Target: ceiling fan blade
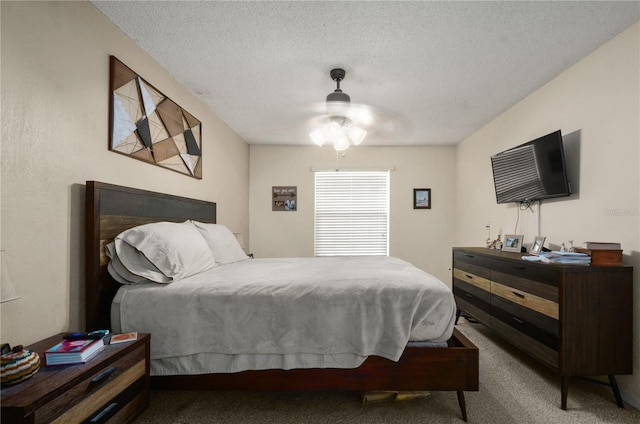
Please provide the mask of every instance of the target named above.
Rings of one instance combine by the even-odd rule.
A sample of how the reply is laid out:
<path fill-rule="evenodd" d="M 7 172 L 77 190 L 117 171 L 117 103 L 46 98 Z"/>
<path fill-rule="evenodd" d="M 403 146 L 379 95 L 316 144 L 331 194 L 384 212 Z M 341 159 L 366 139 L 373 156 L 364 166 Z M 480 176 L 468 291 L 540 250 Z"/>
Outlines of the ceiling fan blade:
<path fill-rule="evenodd" d="M 327 113 L 326 102 L 316 102 L 304 107 L 291 107 L 291 112 L 287 117 L 287 121 L 270 122 L 262 128 L 242 136 L 250 143 L 259 139 L 263 140 L 263 144 L 298 144 L 302 141 L 314 146 L 310 133 L 327 123 L 331 116 Z M 408 121 L 399 115 L 385 109 L 357 103 L 351 103 L 341 110 L 343 116 L 350 119 L 357 126 L 366 131 L 366 137 L 362 145 L 386 145 L 406 141 L 411 129 Z"/>

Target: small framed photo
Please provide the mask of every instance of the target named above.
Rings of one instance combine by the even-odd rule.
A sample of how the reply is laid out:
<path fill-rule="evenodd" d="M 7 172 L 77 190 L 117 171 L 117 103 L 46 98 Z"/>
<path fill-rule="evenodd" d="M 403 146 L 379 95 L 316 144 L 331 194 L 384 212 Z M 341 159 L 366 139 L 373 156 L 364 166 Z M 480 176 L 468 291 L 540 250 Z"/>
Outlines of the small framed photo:
<path fill-rule="evenodd" d="M 546 237 L 535 237 L 535 239 L 530 248 L 530 252 L 529 252 L 531 255 L 538 256 L 542 250 Z"/>
<path fill-rule="evenodd" d="M 297 186 L 272 186 L 272 211 L 297 211 Z"/>
<path fill-rule="evenodd" d="M 505 235 L 504 243 L 502 250 L 509 252 L 521 252 L 521 248 L 523 244 L 524 236 L 522 235 Z"/>
<path fill-rule="evenodd" d="M 413 197 L 413 209 L 431 209 L 431 188 L 414 188 L 413 191 L 414 192 Z"/>

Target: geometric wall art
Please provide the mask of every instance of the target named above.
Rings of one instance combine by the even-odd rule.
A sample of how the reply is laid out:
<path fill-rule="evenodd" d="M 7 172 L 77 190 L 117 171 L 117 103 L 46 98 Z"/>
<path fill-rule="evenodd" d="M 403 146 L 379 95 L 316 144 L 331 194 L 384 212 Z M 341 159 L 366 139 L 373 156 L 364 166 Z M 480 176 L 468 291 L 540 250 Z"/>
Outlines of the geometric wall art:
<path fill-rule="evenodd" d="M 113 56 L 110 56 L 110 121 L 109 150 L 185 174 L 202 180 L 202 153 L 201 122 L 171 100 Z"/>

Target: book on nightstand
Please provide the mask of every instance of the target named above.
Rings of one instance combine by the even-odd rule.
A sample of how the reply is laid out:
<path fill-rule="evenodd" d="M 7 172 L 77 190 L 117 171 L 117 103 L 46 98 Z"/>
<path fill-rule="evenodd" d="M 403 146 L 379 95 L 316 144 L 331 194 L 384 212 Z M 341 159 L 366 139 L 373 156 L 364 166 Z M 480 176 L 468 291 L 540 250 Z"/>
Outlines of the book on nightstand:
<path fill-rule="evenodd" d="M 64 340 L 44 352 L 47 366 L 54 365 L 74 364 L 87 362 L 90 358 L 104 347 L 104 339 L 74 339 Z"/>
<path fill-rule="evenodd" d="M 118 334 L 113 334 L 110 339 L 110 344 L 114 344 L 133 341 L 137 340 L 138 334 L 137 332 L 130 332 L 126 333 Z"/>

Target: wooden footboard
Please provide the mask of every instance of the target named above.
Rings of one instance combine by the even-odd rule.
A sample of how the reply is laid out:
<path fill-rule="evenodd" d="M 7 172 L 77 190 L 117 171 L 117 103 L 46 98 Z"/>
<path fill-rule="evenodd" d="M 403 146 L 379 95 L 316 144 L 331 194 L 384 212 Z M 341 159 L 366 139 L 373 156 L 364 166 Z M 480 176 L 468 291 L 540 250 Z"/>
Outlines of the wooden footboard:
<path fill-rule="evenodd" d="M 437 348 L 408 346 L 398 362 L 379 357 L 370 357 L 357 369 L 308 369 L 247 371 L 234 373 L 151 377 L 152 389 L 167 390 L 182 390 L 309 391 L 341 390 L 348 391 L 456 391 L 463 419 L 467 420 L 464 391 L 477 391 L 479 387 L 479 352 L 477 347 L 456 328 L 450 341 L 448 347 Z"/>

